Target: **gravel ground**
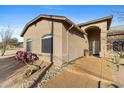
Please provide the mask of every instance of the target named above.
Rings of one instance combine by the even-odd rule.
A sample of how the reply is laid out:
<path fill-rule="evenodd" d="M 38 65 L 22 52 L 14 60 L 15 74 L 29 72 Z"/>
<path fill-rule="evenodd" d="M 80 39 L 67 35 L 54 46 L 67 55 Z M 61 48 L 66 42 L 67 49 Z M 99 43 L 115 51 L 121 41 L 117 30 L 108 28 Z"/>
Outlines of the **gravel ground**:
<path fill-rule="evenodd" d="M 41 88 L 42 87 L 48 82 L 56 76 L 60 74 L 61 74 L 62 68 L 60 67 L 58 67 L 54 65 L 52 65 L 49 70 L 48 70 L 43 78 L 37 85 L 37 87 Z"/>

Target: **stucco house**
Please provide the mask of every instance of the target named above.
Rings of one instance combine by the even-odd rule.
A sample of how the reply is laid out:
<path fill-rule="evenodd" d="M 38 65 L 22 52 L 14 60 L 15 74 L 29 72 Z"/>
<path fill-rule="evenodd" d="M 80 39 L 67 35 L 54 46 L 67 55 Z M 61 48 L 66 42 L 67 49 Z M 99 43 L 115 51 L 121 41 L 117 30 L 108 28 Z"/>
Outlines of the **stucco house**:
<path fill-rule="evenodd" d="M 24 42 L 23 46 L 25 51 L 31 51 L 38 54 L 44 61 L 48 61 L 52 62 L 56 65 L 62 66 L 61 65 L 72 61 L 76 59 L 84 56 L 84 53 L 85 49 L 88 49 L 92 55 L 98 55 L 101 57 L 105 57 L 107 53 L 107 30 L 109 30 L 112 18 L 112 16 L 110 16 L 98 19 L 84 23 L 78 24 L 76 24 L 64 16 L 48 15 L 39 15 L 39 16 L 35 18 L 26 24 L 21 34 L 22 37 L 24 37 Z"/>

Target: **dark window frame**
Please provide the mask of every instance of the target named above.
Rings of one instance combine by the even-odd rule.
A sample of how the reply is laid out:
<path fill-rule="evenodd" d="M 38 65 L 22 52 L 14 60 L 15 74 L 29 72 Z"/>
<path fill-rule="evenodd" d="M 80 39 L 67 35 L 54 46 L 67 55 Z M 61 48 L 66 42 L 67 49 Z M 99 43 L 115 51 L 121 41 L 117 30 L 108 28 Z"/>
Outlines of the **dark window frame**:
<path fill-rule="evenodd" d="M 119 52 L 124 51 L 124 39 L 119 39 L 121 40 L 114 40 L 112 43 L 112 47 L 114 51 L 118 51 Z"/>
<path fill-rule="evenodd" d="M 26 51 L 31 52 L 32 50 L 32 40 L 31 39 L 27 39 L 26 46 Z"/>
<path fill-rule="evenodd" d="M 52 45 L 52 40 L 53 38 L 51 34 L 47 34 L 47 35 L 42 36 L 41 41 L 41 52 L 43 53 L 47 53 L 51 54 L 52 52 L 52 48 L 53 50 Z"/>

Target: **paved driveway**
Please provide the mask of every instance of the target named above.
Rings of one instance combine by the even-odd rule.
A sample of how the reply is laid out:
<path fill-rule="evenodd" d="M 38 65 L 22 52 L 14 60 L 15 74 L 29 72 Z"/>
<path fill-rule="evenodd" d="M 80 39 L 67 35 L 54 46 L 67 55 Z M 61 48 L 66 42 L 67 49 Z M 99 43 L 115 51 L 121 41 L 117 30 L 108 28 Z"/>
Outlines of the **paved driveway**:
<path fill-rule="evenodd" d="M 1 86 L 3 82 L 7 80 L 9 76 L 13 74 L 16 70 L 25 65 L 22 63 L 18 63 L 20 62 L 15 61 L 14 57 L 9 57 L 11 58 L 2 58 L 4 59 L 0 58 L 0 86 Z"/>

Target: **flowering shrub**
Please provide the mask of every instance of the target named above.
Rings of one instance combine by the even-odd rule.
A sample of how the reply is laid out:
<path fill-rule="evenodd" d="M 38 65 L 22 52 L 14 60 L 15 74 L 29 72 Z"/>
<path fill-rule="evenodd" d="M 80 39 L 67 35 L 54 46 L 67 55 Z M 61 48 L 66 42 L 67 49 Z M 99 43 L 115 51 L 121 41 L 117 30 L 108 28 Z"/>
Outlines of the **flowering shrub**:
<path fill-rule="evenodd" d="M 15 58 L 17 61 L 24 62 L 32 62 L 39 59 L 37 55 L 37 54 L 29 52 L 19 51 L 17 51 L 16 54 Z"/>

